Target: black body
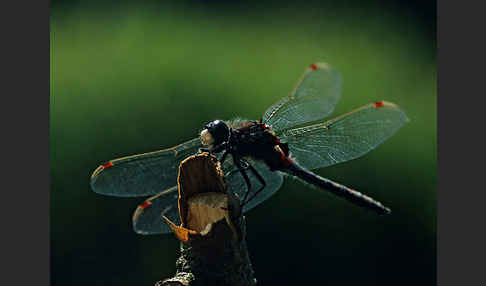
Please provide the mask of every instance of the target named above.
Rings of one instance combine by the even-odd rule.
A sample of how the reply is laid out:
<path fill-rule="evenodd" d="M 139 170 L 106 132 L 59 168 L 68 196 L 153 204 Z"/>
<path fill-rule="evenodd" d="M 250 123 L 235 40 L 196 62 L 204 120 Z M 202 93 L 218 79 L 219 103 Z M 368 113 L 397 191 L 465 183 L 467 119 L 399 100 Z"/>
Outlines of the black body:
<path fill-rule="evenodd" d="M 342 197 L 351 202 L 357 205 L 373 210 L 379 214 L 387 214 L 392 213 L 390 209 L 384 206 L 379 202 L 359 192 L 320 176 L 306 169 L 298 164 L 294 162 L 293 164 L 289 165 L 288 169 L 282 170 L 285 172 L 292 175 L 297 177 L 308 183 L 313 185 L 330 191 L 334 194 L 338 196 Z"/>
<path fill-rule="evenodd" d="M 243 157 L 250 157 L 265 162 L 268 167 L 273 171 L 281 171 L 297 177 L 306 182 L 322 189 L 325 189 L 357 205 L 371 209 L 380 214 L 386 214 L 390 213 L 390 209 L 386 208 L 379 202 L 361 193 L 317 175 L 296 163 L 289 156 L 289 149 L 286 143 L 282 144 L 270 127 L 258 121 L 248 121 L 244 122 L 234 129 L 228 127 L 224 121 L 217 120 L 208 123 L 205 127 L 213 137 L 213 141 L 212 148 L 208 151 L 217 153 L 224 152 L 220 162 L 223 163 L 226 159 L 229 153 L 232 157 L 235 164 L 244 178 L 248 188 L 245 196 L 243 200 L 243 205 L 255 197 L 260 192 L 265 188 L 265 180 Z M 246 172 L 247 170 L 251 171 L 258 179 L 263 186 L 258 190 L 249 199 L 248 197 L 251 187 L 251 183 Z"/>

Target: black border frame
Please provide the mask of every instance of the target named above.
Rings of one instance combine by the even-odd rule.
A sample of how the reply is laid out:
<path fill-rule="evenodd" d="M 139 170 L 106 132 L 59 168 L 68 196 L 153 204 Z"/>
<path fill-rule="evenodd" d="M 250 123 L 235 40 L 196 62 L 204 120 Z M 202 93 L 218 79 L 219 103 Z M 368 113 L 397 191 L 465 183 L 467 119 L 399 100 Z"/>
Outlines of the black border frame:
<path fill-rule="evenodd" d="M 2 280 L 5 284 L 16 285 L 27 283 L 33 283 L 37 285 L 48 285 L 50 281 L 50 242 L 49 238 L 50 226 L 49 211 L 50 207 L 49 128 L 50 68 L 50 42 L 49 33 L 50 1 L 8 2 L 2 5 L 3 48 L 2 66 L 4 73 L 2 84 L 2 142 L 7 143 L 3 148 L 2 158 L 4 169 L 2 180 L 8 184 L 2 188 L 3 215 L 2 226 L 2 257 L 3 263 Z"/>

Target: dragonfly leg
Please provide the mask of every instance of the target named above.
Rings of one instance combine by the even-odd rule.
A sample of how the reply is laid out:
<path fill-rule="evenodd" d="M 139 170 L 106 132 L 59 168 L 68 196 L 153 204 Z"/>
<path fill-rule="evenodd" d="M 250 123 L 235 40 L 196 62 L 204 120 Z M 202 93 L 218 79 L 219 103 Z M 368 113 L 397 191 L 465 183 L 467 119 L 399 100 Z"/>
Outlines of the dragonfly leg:
<path fill-rule="evenodd" d="M 251 183 L 247 173 L 246 174 L 247 170 L 242 166 L 241 158 L 237 157 L 234 155 L 233 154 L 233 159 L 235 164 L 242 175 L 247 185 L 247 191 L 244 197 L 243 202 L 245 202 L 251 189 Z"/>
<path fill-rule="evenodd" d="M 244 201 L 243 206 L 249 202 L 253 199 L 266 187 L 266 183 L 264 179 L 252 165 L 245 161 L 245 162 L 247 165 L 249 170 L 254 174 L 261 184 L 262 185 L 248 200 Z"/>
<path fill-rule="evenodd" d="M 248 170 L 250 167 L 250 163 L 245 160 L 242 158 L 240 158 L 240 163 L 244 170 Z"/>
<path fill-rule="evenodd" d="M 248 170 L 250 165 L 246 160 L 240 159 L 240 165 L 243 170 Z M 240 172 L 240 169 L 236 169 L 238 170 L 232 170 L 229 172 L 228 172 L 226 176 L 229 176 L 236 172 Z M 224 153 L 221 162 L 222 164 L 224 159 L 225 154 Z"/>
<path fill-rule="evenodd" d="M 222 156 L 220 162 L 220 163 L 222 166 L 225 160 L 226 160 L 227 156 L 229 153 L 229 151 L 225 151 Z"/>

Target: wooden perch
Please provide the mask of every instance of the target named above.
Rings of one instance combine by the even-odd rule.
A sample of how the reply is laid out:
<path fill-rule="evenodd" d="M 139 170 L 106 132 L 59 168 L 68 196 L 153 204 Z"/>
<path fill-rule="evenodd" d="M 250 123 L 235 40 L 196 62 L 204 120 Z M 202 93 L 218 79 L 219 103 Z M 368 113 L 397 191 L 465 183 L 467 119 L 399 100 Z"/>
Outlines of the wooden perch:
<path fill-rule="evenodd" d="M 186 158 L 179 166 L 178 184 L 179 194 L 179 213 L 182 225 L 177 226 L 168 219 L 163 217 L 181 242 L 181 255 L 176 263 L 176 273 L 174 277 L 157 282 L 155 286 L 181 285 L 185 286 L 212 285 L 250 286 L 257 285 L 247 250 L 245 239 L 245 220 L 241 213 L 241 207 L 238 200 L 228 188 L 224 181 L 224 176 L 217 158 L 207 153 L 203 153 Z"/>

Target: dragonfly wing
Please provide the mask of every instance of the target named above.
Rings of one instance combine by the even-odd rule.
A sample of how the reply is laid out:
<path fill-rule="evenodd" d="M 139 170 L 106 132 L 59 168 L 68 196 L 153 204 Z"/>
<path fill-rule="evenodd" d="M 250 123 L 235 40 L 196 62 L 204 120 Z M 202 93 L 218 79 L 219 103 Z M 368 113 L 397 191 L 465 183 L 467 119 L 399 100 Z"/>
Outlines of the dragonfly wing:
<path fill-rule="evenodd" d="M 408 120 L 406 115 L 399 107 L 392 103 L 386 102 L 377 102 L 366 105 L 351 112 L 325 122 L 285 131 L 278 135 L 282 142 L 288 143 L 291 154 L 295 159 L 298 162 L 308 169 L 315 169 L 335 164 L 357 158 L 374 149 L 393 134 Z"/>
<path fill-rule="evenodd" d="M 180 225 L 180 219 L 178 211 L 178 189 L 176 185 L 156 195 L 151 197 L 138 206 L 134 213 L 132 218 L 133 228 L 136 233 L 145 235 L 150 234 L 156 234 L 171 233 L 172 231 L 165 221 L 162 218 L 163 215 L 170 219 L 175 225 Z"/>
<path fill-rule="evenodd" d="M 182 160 L 191 155 L 195 154 L 202 145 L 199 138 L 194 139 L 168 149 L 114 159 L 105 164 L 98 167 L 91 176 L 91 186 L 94 191 L 101 194 L 122 197 L 130 197 L 154 195 L 177 184 L 177 174 L 179 165 Z"/>
<path fill-rule="evenodd" d="M 314 63 L 303 74 L 290 94 L 267 109 L 263 116 L 262 122 L 272 126 L 273 130 L 278 131 L 290 128 L 308 122 L 320 120 L 331 114 L 340 97 L 341 91 L 341 76 L 339 72 L 325 63 Z"/>
<path fill-rule="evenodd" d="M 283 182 L 283 177 L 281 173 L 273 171 L 270 171 L 269 167 L 262 162 L 248 158 L 246 159 L 264 179 L 266 185 L 263 190 L 245 205 L 243 209 L 245 213 L 271 197 L 281 186 Z M 242 175 L 231 161 L 227 160 L 223 165 L 223 170 L 225 174 L 225 180 L 232 192 L 237 194 L 241 201 L 244 198 L 247 191 L 247 185 Z M 248 198 L 250 198 L 262 185 L 255 175 L 248 169 L 247 173 L 252 186 Z"/>
<path fill-rule="evenodd" d="M 167 216 L 175 225 L 180 225 L 180 218 L 178 212 L 178 195 L 177 186 L 174 186 L 148 199 L 138 206 L 132 217 L 134 231 L 140 234 L 160 234 L 173 232 L 164 220 L 162 220 L 162 215 Z M 244 206 L 243 212 L 246 212 L 268 199 L 271 196 L 280 188 L 283 182 L 283 177 L 281 173 L 270 171 L 268 167 L 262 162 L 248 159 L 249 162 L 265 180 L 266 186 L 254 199 Z M 231 191 L 237 194 L 240 199 L 244 198 L 247 190 L 247 186 L 241 174 L 229 159 L 223 164 L 223 168 L 225 175 L 225 179 Z M 252 187 L 249 198 L 262 186 L 254 174 L 249 171 L 248 174 Z"/>

